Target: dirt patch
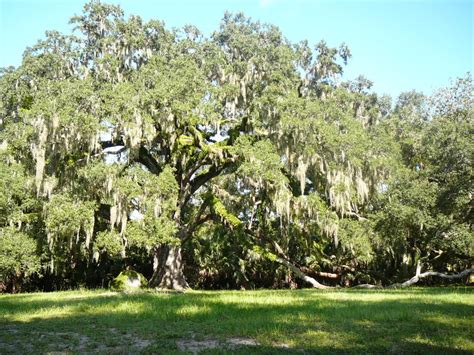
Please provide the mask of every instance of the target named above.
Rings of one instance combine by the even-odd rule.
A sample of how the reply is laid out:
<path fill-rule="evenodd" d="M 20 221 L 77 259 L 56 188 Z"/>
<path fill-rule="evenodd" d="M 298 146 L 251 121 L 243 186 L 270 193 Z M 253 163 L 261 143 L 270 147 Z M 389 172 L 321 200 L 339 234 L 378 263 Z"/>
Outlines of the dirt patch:
<path fill-rule="evenodd" d="M 285 349 L 289 349 L 291 347 L 288 344 L 284 343 L 274 343 L 273 346 L 277 348 Z"/>
<path fill-rule="evenodd" d="M 200 351 L 218 348 L 220 344 L 217 340 L 209 339 L 200 341 L 194 340 L 190 339 L 192 340 L 179 340 L 176 342 L 177 346 L 180 351 L 186 351 L 195 354 L 199 353 Z"/>
<path fill-rule="evenodd" d="M 226 343 L 231 346 L 237 347 L 238 346 L 255 346 L 259 345 L 256 340 L 255 340 L 251 338 L 235 337 L 237 338 L 230 338 L 226 340 Z"/>
<path fill-rule="evenodd" d="M 123 337 L 122 338 L 125 342 L 129 344 L 129 346 L 136 350 L 141 350 L 147 347 L 153 343 L 151 340 L 143 339 L 133 334 L 128 333 L 122 334 L 120 334 L 118 330 L 114 328 L 110 328 L 109 331 L 115 336 Z"/>
<path fill-rule="evenodd" d="M 237 347 L 248 346 L 255 346 L 259 345 L 257 341 L 251 338 L 239 337 L 235 337 L 233 338 L 229 338 L 223 341 L 215 339 L 196 340 L 194 339 L 182 339 L 177 341 L 176 344 L 180 351 L 190 352 L 194 354 L 198 354 L 202 351 L 214 349 L 226 349 L 231 350 Z"/>

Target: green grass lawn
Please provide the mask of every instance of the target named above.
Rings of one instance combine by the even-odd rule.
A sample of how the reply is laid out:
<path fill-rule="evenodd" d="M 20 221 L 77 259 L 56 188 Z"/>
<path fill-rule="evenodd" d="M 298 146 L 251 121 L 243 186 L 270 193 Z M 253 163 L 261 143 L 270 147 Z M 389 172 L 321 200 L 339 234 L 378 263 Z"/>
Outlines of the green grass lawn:
<path fill-rule="evenodd" d="M 63 352 L 142 353 L 293 353 L 474 353 L 474 293 L 472 288 L 417 288 L 401 290 L 329 290 L 190 291 L 184 294 L 170 294 L 151 292 L 132 294 L 115 293 L 102 290 L 10 295 L 0 296 L 0 353 Z"/>

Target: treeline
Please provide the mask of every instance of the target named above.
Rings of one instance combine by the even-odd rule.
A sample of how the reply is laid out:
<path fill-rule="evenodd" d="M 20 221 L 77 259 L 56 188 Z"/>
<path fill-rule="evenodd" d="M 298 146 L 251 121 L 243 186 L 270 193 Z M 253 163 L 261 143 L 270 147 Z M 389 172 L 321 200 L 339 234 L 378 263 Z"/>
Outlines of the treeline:
<path fill-rule="evenodd" d="M 470 73 L 429 97 L 413 91 L 401 94 L 396 100 L 370 92 L 372 83 L 362 76 L 353 81 L 342 81 L 343 67 L 352 56 L 345 44 L 335 49 L 320 41 L 313 49 L 307 42 L 291 43 L 276 27 L 255 22 L 241 14 L 226 14 L 217 30 L 208 38 L 191 26 L 169 31 L 161 21 L 144 22 L 138 15 L 125 19 L 120 7 L 93 1 L 86 5 L 82 14 L 71 19 L 76 28 L 72 35 L 51 31 L 33 47 L 26 50 L 20 67 L 3 69 L 0 79 L 0 289 L 5 292 L 66 289 L 76 287 L 105 287 L 122 269 L 133 269 L 144 274 L 152 287 L 181 288 L 242 288 L 372 284 L 385 285 L 411 278 L 419 265 L 423 271 L 454 273 L 472 267 L 474 240 L 473 185 L 473 85 Z"/>

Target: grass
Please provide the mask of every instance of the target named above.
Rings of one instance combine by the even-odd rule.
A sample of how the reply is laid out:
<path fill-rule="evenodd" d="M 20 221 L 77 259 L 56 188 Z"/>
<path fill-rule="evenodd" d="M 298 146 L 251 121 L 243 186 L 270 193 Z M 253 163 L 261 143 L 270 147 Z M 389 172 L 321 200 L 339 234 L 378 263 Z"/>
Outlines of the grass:
<path fill-rule="evenodd" d="M 62 352 L 79 353 L 89 352 L 112 353 L 181 353 L 304 353 L 449 353 L 474 354 L 474 292 L 470 287 L 455 288 L 415 288 L 407 290 L 329 290 L 190 291 L 184 294 L 170 294 L 151 292 L 132 294 L 113 293 L 102 290 L 10 295 L 0 296 L 0 353 Z"/>

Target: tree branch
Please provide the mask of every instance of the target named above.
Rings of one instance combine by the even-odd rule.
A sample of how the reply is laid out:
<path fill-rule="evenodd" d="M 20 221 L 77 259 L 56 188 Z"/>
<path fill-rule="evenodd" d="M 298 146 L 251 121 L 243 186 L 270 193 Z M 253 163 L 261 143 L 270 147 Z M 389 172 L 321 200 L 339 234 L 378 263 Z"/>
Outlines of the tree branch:
<path fill-rule="evenodd" d="M 277 262 L 288 267 L 293 273 L 306 282 L 310 283 L 313 288 L 323 289 L 332 288 L 329 286 L 327 286 L 320 283 L 313 278 L 309 276 L 293 263 L 289 261 L 289 258 L 285 254 L 283 250 L 276 241 L 270 238 L 263 238 L 271 243 L 278 254 L 275 260 Z M 247 228 L 243 228 L 245 232 L 256 239 L 260 239 L 255 235 L 255 233 Z"/>
<path fill-rule="evenodd" d="M 138 162 L 139 162 L 145 166 L 150 172 L 157 175 L 161 173 L 162 169 L 162 168 L 156 160 L 144 146 L 140 146 L 138 154 Z"/>
<path fill-rule="evenodd" d="M 460 279 L 465 277 L 471 274 L 472 273 L 474 273 L 474 269 L 468 269 L 456 274 L 446 274 L 438 272 L 434 272 L 432 271 L 421 273 L 417 272 L 417 274 L 409 280 L 406 281 L 401 284 L 397 284 L 391 285 L 388 287 L 391 288 L 402 287 L 400 288 L 408 287 L 418 282 L 422 279 L 432 276 L 434 276 L 442 278 L 451 280 L 454 279 Z"/>
<path fill-rule="evenodd" d="M 231 161 L 230 163 L 229 161 L 224 163 L 224 164 L 220 166 L 212 165 L 208 172 L 205 173 L 197 176 L 191 181 L 190 195 L 194 194 L 198 189 L 213 178 L 217 176 L 226 168 L 231 166 Z"/>
<path fill-rule="evenodd" d="M 125 144 L 123 140 L 121 139 L 117 139 L 119 140 L 101 141 L 100 144 L 103 149 L 110 148 L 120 146 L 125 146 Z"/>
<path fill-rule="evenodd" d="M 210 157 L 206 156 L 205 157 L 201 157 L 201 158 L 196 160 L 192 166 L 190 168 L 186 174 L 183 179 L 183 184 L 188 184 L 191 179 L 194 173 L 200 168 L 209 162 L 205 161 Z"/>
<path fill-rule="evenodd" d="M 194 217 L 192 221 L 189 222 L 186 226 L 186 228 L 183 234 L 183 241 L 186 241 L 192 234 L 196 229 L 198 226 L 207 221 L 212 219 L 212 215 L 204 215 L 203 217 L 203 214 L 206 209 L 208 205 L 208 200 L 204 200 L 198 211 Z"/>
<path fill-rule="evenodd" d="M 115 151 L 105 151 L 106 147 L 103 151 L 103 153 L 108 154 L 117 155 L 122 153 L 128 149 L 126 148 L 128 147 L 124 146 L 123 147 Z M 115 146 L 118 147 L 120 146 Z"/>

